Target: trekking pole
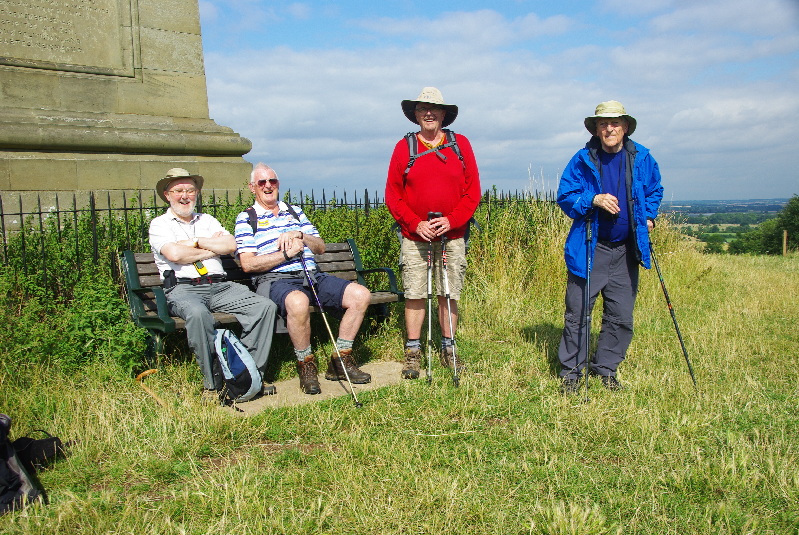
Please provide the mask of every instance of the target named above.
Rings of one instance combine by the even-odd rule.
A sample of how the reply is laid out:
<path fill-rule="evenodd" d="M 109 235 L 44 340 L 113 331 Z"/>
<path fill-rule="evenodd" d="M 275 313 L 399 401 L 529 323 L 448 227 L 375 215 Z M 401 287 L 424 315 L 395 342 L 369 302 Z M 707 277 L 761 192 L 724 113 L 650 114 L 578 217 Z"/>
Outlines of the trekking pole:
<path fill-rule="evenodd" d="M 442 250 L 442 260 L 445 297 L 447 304 L 447 313 L 449 322 L 450 334 L 452 341 L 452 348 L 453 352 L 452 356 L 453 374 L 453 383 L 457 388 L 460 379 L 457 362 L 457 354 L 456 349 L 455 334 L 453 326 L 450 301 L 450 294 L 447 267 L 446 240 L 448 239 L 443 235 L 441 236 Z"/>
<path fill-rule="evenodd" d="M 325 314 L 324 309 L 321 303 L 316 290 L 316 283 L 315 279 L 308 269 L 304 257 L 304 250 L 299 252 L 299 257 L 305 274 L 317 305 L 319 309 L 325 325 L 330 336 L 341 366 L 350 388 L 350 392 L 356 408 L 362 408 L 362 403 L 358 401 L 353 385 L 351 381 L 335 339 Z"/>
<path fill-rule="evenodd" d="M 426 352 L 427 352 L 427 380 L 428 384 L 432 384 L 432 305 L 432 264 L 433 248 L 432 241 L 428 241 L 427 262 L 427 320 L 428 320 Z"/>
<path fill-rule="evenodd" d="M 432 355 L 433 351 L 432 330 L 432 282 L 433 260 L 433 247 L 432 240 L 428 241 L 427 262 L 427 318 L 428 322 L 427 335 L 427 380 L 428 384 L 432 384 Z M 443 216 L 441 212 L 428 212 L 428 222 L 434 218 Z"/>
<path fill-rule="evenodd" d="M 649 244 L 653 262 L 655 266 L 670 314 L 679 340 L 686 363 L 696 391 L 698 389 L 694 373 L 678 324 L 662 274 L 657 261 L 652 242 L 650 239 Z"/>
<path fill-rule="evenodd" d="M 590 210 L 586 215 L 586 276 L 584 292 L 584 309 L 585 325 L 584 332 L 585 358 L 584 362 L 585 402 L 589 402 L 588 389 L 590 362 L 590 333 L 592 321 L 590 305 L 590 282 L 591 260 L 592 226 L 592 222 L 591 217 L 594 210 Z"/>

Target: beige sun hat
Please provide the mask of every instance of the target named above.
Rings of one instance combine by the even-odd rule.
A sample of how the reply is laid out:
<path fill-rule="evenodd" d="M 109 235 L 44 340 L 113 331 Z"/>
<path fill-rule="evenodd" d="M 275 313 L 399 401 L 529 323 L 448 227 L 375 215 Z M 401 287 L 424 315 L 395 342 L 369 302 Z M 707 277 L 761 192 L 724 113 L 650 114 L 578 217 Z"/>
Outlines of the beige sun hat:
<path fill-rule="evenodd" d="M 197 189 L 201 191 L 204 181 L 203 176 L 191 174 L 186 170 L 181 168 L 172 168 L 167 172 L 166 176 L 158 181 L 155 188 L 157 193 L 161 199 L 168 203 L 169 203 L 165 193 L 171 183 L 172 182 L 178 179 L 185 178 L 190 178 L 194 180 Z"/>
<path fill-rule="evenodd" d="M 416 100 L 402 100 L 401 105 L 402 109 L 406 117 L 413 123 L 418 124 L 415 115 L 415 110 L 417 103 L 425 103 L 434 104 L 443 107 L 446 112 L 442 125 L 445 127 L 451 124 L 456 119 L 458 112 L 458 107 L 455 105 L 449 105 L 444 102 L 443 96 L 440 90 L 434 87 L 424 87 Z"/>
<path fill-rule="evenodd" d="M 628 123 L 628 127 L 627 136 L 632 135 L 636 128 L 637 124 L 636 119 L 626 113 L 624 106 L 620 102 L 613 100 L 598 103 L 595 110 L 595 115 L 591 116 L 585 118 L 584 123 L 585 127 L 592 135 L 596 135 L 596 120 L 599 118 L 607 118 L 624 117 Z"/>

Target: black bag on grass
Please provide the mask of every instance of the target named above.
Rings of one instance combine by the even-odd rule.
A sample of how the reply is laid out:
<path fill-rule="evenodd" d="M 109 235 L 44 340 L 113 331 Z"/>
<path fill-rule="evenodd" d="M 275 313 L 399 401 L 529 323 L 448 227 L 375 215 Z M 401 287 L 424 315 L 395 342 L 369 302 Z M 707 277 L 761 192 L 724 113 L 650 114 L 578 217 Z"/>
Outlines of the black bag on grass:
<path fill-rule="evenodd" d="M 13 444 L 9 441 L 8 437 L 11 425 L 11 418 L 4 414 L 0 414 L 0 514 L 4 514 L 13 510 L 22 508 L 29 503 L 38 500 L 45 502 L 44 492 L 35 478 L 35 473 L 31 473 L 18 455 Z"/>

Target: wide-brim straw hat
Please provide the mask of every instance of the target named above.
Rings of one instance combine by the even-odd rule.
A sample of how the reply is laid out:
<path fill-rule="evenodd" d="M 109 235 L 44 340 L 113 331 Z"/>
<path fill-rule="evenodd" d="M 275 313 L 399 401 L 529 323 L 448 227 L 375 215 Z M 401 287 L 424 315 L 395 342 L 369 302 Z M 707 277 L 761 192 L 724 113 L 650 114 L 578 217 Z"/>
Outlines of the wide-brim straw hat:
<path fill-rule="evenodd" d="M 613 100 L 602 102 L 596 106 L 595 115 L 591 116 L 585 118 L 584 123 L 585 127 L 592 135 L 596 135 L 596 122 L 598 118 L 609 118 L 624 117 L 628 123 L 628 127 L 627 136 L 632 135 L 636 128 L 637 124 L 636 119 L 626 113 L 624 106 L 620 102 Z"/>
<path fill-rule="evenodd" d="M 424 87 L 416 100 L 402 100 L 401 105 L 402 109 L 406 117 L 413 123 L 419 124 L 415 116 L 415 108 L 418 103 L 426 103 L 440 106 L 445 109 L 446 114 L 442 123 L 443 127 L 450 125 L 456 118 L 458 114 L 458 109 L 457 105 L 445 104 L 442 93 L 436 87 Z"/>
<path fill-rule="evenodd" d="M 186 170 L 181 168 L 173 168 L 169 170 L 164 178 L 160 179 L 156 185 L 156 191 L 160 198 L 169 204 L 169 200 L 166 196 L 166 191 L 171 183 L 176 180 L 184 178 L 190 178 L 194 180 L 195 186 L 198 190 L 201 190 L 203 185 L 204 180 L 202 176 L 190 173 Z"/>

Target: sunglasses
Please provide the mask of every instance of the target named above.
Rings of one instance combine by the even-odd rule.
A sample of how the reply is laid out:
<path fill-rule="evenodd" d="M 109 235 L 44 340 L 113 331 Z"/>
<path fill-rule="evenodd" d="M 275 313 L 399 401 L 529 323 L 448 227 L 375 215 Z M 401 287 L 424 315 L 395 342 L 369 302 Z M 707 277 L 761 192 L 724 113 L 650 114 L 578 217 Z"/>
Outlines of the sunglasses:
<path fill-rule="evenodd" d="M 257 186 L 262 187 L 264 187 L 267 183 L 267 181 L 270 185 L 274 186 L 278 184 L 278 179 L 276 178 L 271 178 L 269 179 L 261 179 L 256 182 Z"/>

